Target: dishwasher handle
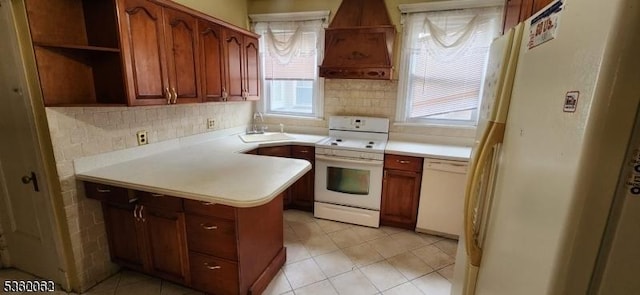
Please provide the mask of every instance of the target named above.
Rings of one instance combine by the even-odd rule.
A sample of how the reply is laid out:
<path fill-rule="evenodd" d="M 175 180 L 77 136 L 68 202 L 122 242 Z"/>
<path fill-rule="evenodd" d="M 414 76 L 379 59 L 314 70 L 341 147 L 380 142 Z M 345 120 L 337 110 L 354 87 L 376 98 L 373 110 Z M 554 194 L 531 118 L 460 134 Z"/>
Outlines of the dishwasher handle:
<path fill-rule="evenodd" d="M 432 170 L 452 173 L 461 174 L 467 174 L 468 164 L 464 162 L 457 162 L 435 161 L 425 161 L 424 166 L 424 170 Z"/>

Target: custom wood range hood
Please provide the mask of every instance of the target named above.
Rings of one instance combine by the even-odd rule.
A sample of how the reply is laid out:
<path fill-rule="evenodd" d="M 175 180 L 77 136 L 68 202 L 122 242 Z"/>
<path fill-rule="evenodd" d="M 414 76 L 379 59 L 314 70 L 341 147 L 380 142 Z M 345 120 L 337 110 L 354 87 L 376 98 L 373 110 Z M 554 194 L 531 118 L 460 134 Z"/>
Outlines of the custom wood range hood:
<path fill-rule="evenodd" d="M 383 0 L 343 0 L 334 18 L 329 26 L 325 31 L 325 53 L 323 62 L 319 70 L 319 76 L 327 78 L 356 79 L 367 79 L 388 80 L 392 78 L 392 54 L 396 32 L 395 27 L 392 23 Z"/>

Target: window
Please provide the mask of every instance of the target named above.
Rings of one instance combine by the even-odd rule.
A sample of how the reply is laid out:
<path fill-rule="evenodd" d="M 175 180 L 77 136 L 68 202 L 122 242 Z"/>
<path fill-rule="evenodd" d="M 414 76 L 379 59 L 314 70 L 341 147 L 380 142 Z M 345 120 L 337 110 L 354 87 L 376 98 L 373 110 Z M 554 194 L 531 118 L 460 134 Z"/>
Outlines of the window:
<path fill-rule="evenodd" d="M 477 121 L 477 111 L 480 101 L 480 96 L 490 44 L 500 31 L 502 7 L 475 8 L 407 13 L 404 17 L 404 37 L 397 119 L 411 123 L 451 125 L 475 125 Z"/>
<path fill-rule="evenodd" d="M 262 83 L 264 96 L 260 103 L 259 108 L 267 114 L 299 116 L 308 117 L 322 117 L 323 89 L 322 80 L 318 76 L 318 66 L 322 59 L 325 20 L 328 16 L 328 12 L 319 12 L 317 13 L 303 13 L 256 15 L 249 16 L 253 22 L 254 31 L 261 35 L 260 42 L 260 58 L 262 74 Z"/>

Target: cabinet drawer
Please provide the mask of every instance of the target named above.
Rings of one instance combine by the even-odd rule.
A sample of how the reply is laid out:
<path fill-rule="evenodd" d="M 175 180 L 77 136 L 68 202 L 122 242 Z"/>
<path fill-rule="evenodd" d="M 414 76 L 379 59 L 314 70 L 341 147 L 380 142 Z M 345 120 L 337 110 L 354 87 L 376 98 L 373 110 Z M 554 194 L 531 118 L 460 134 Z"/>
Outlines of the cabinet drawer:
<path fill-rule="evenodd" d="M 173 197 L 160 194 L 151 193 L 149 192 L 135 191 L 135 194 L 140 204 L 146 206 L 169 211 L 178 212 L 183 212 L 183 202 L 181 198 Z"/>
<path fill-rule="evenodd" d="M 129 194 L 128 190 L 124 188 L 116 187 L 108 185 L 101 184 L 89 182 L 84 182 L 86 195 L 89 199 L 90 198 L 102 201 L 107 201 L 112 203 L 116 203 L 127 204 L 134 200 Z"/>
<path fill-rule="evenodd" d="M 232 260 L 237 260 L 236 234 L 235 227 L 235 223 L 232 221 L 211 217 L 195 215 L 186 215 L 187 240 L 190 250 Z"/>
<path fill-rule="evenodd" d="M 271 156 L 282 157 L 290 157 L 291 153 L 291 150 L 289 145 L 284 146 L 264 147 L 259 148 L 258 150 L 258 154 L 261 155 Z"/>
<path fill-rule="evenodd" d="M 235 208 L 229 206 L 207 202 L 191 200 L 184 200 L 184 206 L 185 212 L 221 218 L 232 220 L 235 220 Z"/>
<path fill-rule="evenodd" d="M 295 146 L 291 146 L 291 156 L 294 158 L 311 160 L 315 159 L 315 148 L 312 146 L 299 146 L 293 145 Z"/>
<path fill-rule="evenodd" d="M 413 171 L 418 172 L 422 171 L 423 163 L 423 158 L 407 156 L 393 155 L 389 154 L 385 154 L 384 167 L 388 169 L 391 169 L 407 171 Z"/>
<path fill-rule="evenodd" d="M 193 252 L 189 252 L 191 283 L 192 287 L 205 292 L 218 295 L 239 294 L 239 288 L 238 267 L 236 263 Z"/>

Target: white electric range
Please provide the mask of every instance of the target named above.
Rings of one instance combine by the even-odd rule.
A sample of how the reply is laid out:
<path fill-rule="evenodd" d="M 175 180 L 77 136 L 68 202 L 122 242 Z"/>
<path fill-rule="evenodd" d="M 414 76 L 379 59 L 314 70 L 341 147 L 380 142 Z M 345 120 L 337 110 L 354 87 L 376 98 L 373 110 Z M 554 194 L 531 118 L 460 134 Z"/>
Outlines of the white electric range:
<path fill-rule="evenodd" d="M 388 138 L 389 119 L 385 118 L 350 116 L 332 116 L 329 120 L 329 138 L 316 144 L 315 173 L 315 194 L 314 217 L 374 227 L 379 227 L 381 201 L 384 152 Z"/>

